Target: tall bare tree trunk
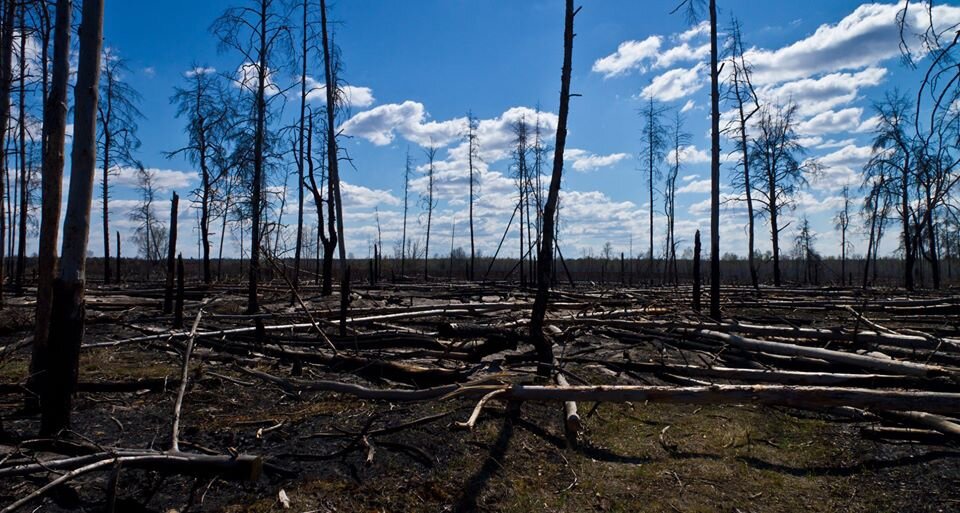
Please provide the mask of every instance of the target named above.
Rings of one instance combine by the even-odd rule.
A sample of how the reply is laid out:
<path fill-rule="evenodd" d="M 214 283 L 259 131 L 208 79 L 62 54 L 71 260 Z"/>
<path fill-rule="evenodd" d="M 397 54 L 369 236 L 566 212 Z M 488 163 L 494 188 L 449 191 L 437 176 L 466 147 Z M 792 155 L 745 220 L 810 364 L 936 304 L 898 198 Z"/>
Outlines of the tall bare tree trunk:
<path fill-rule="evenodd" d="M 306 87 L 308 45 L 308 1 L 304 0 L 302 8 L 302 51 L 300 110 L 297 168 L 298 172 L 298 201 L 297 236 L 295 250 L 293 283 L 295 288 L 299 287 L 302 249 L 303 245 L 304 204 L 305 166 L 305 139 L 306 97 L 307 93 Z"/>
<path fill-rule="evenodd" d="M 12 85 L 13 33 L 13 24 L 16 17 L 15 0 L 5 0 L 4 6 L 2 34 L 0 34 L 0 166 L 6 169 L 9 162 L 8 137 L 10 110 L 10 97 Z M 3 305 L 3 296 L 5 253 L 4 238 L 6 234 L 6 220 L 2 198 L 0 198 L 0 309 Z M 0 192 L 4 187 L 5 173 L 0 171 Z"/>
<path fill-rule="evenodd" d="M 41 395 L 41 434 L 52 435 L 69 426 L 72 400 L 77 380 L 80 347 L 84 331 L 84 299 L 85 269 L 96 163 L 96 134 L 98 93 L 103 33 L 103 16 L 104 0 L 84 0 L 79 34 L 80 44 L 75 100 L 74 133 L 72 148 L 71 180 L 64 228 L 59 275 L 53 285 L 53 305 L 49 333 L 49 377 Z"/>
<path fill-rule="evenodd" d="M 720 239 L 719 235 L 720 197 L 720 127 L 718 51 L 717 34 L 717 15 L 716 0 L 709 0 L 711 60 L 711 204 L 711 255 L 710 316 L 715 320 L 720 321 Z"/>
<path fill-rule="evenodd" d="M 247 312 L 251 314 L 259 312 L 258 289 L 260 274 L 260 262 L 262 207 L 262 193 L 264 150 L 264 143 L 266 123 L 267 50 L 267 34 L 268 0 L 260 0 L 259 26 L 258 77 L 256 96 L 256 124 L 254 134 L 254 160 L 253 179 L 251 195 L 251 206 L 252 210 L 249 273 L 248 278 L 248 301 Z"/>
<path fill-rule="evenodd" d="M 904 252 L 905 263 L 904 274 L 904 286 L 909 291 L 914 290 L 914 272 L 916 257 L 912 241 L 912 236 L 910 232 L 909 174 L 909 154 L 904 151 L 904 164 L 901 172 L 900 195 L 901 206 L 902 241 Z"/>
<path fill-rule="evenodd" d="M 38 273 L 36 318 L 28 389 L 39 395 L 47 375 L 48 347 L 48 337 L 53 294 L 52 287 L 56 274 L 57 252 L 56 246 L 59 236 L 65 145 L 65 135 L 67 108 L 67 90 L 70 68 L 69 60 L 72 10 L 72 0 L 57 0 L 51 90 L 44 106 L 43 132 L 45 141 L 41 172 L 42 190 L 40 230 L 38 252 Z"/>
<path fill-rule="evenodd" d="M 564 53 L 561 80 L 560 100 L 552 176 L 544 210 L 543 239 L 538 259 L 539 263 L 538 268 L 537 293 L 532 311 L 530 329 L 531 340 L 536 348 L 539 360 L 538 373 L 542 375 L 549 375 L 553 363 L 552 344 L 545 336 L 543 332 L 545 314 L 549 297 L 550 275 L 553 265 L 553 259 L 555 228 L 555 218 L 561 183 L 563 167 L 563 154 L 566 142 L 569 107 L 574 29 L 574 18 L 580 8 L 574 9 L 573 0 L 566 0 L 564 39 Z"/>
<path fill-rule="evenodd" d="M 26 10 L 26 2 L 20 2 L 20 18 L 19 22 L 20 38 L 19 66 L 20 70 L 19 85 L 19 107 L 18 118 L 20 151 L 19 156 L 20 172 L 19 217 L 17 255 L 15 277 L 15 292 L 18 296 L 23 294 L 23 283 L 25 278 L 27 222 L 28 208 L 27 140 L 26 119 L 26 69 L 27 63 L 25 50 L 27 41 Z"/>
<path fill-rule="evenodd" d="M 475 124 L 472 112 L 468 114 L 468 156 L 469 178 L 469 219 L 470 241 L 470 258 L 469 281 L 475 281 L 475 262 L 476 258 L 475 247 L 474 224 L 474 203 L 475 193 L 474 189 L 475 185 L 474 164 L 473 158 L 476 147 L 476 141 Z"/>
<path fill-rule="evenodd" d="M 336 109 L 336 91 L 338 87 L 335 80 L 333 66 L 331 61 L 332 55 L 329 41 L 326 0 L 321 0 L 322 43 L 325 67 L 325 89 L 327 105 L 326 113 L 327 117 L 327 144 L 328 170 L 330 185 L 333 195 L 327 201 L 333 201 L 335 206 L 337 231 L 339 235 L 338 245 L 339 249 L 340 269 L 342 281 L 346 281 L 346 255 L 343 216 L 336 135 L 335 115 Z"/>

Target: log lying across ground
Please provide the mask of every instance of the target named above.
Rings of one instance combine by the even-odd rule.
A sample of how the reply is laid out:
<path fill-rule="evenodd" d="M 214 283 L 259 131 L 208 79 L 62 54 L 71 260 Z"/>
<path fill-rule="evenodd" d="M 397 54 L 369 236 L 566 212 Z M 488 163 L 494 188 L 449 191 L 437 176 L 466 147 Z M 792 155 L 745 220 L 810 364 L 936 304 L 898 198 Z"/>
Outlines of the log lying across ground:
<path fill-rule="evenodd" d="M 933 377 L 946 376 L 956 380 L 960 380 L 960 375 L 956 370 L 938 366 L 876 357 L 854 353 L 748 338 L 712 330 L 701 329 L 686 331 L 691 335 L 717 340 L 735 347 L 750 350 L 785 356 L 797 356 L 823 360 L 834 363 L 910 376 L 925 377 Z"/>
<path fill-rule="evenodd" d="M 648 386 L 568 386 L 564 387 L 529 385 L 479 385 L 462 387 L 447 397 L 484 395 L 498 389 L 505 390 L 496 397 L 502 400 L 540 401 L 643 402 L 705 405 L 710 404 L 755 404 L 788 406 L 806 409 L 841 406 L 848 406 L 878 410 L 921 410 L 934 413 L 955 414 L 960 412 L 960 393 L 875 390 L 855 388 L 825 387 L 800 387 L 773 385 L 721 385 L 686 387 Z"/>

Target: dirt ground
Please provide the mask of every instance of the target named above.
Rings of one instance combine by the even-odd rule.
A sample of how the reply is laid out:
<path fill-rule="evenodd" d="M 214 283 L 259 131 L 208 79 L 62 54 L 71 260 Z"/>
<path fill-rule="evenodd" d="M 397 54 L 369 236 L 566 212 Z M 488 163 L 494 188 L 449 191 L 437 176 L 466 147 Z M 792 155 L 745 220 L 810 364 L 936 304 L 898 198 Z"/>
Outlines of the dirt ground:
<path fill-rule="evenodd" d="M 252 377 L 226 361 L 195 359 L 183 410 L 181 445 L 191 452 L 262 454 L 268 466 L 257 482 L 233 482 L 216 478 L 175 476 L 131 469 L 120 472 L 117 511 L 342 512 L 534 511 L 767 512 L 960 512 L 960 451 L 952 441 L 901 441 L 863 436 L 873 424 L 810 411 L 753 405 L 579 404 L 586 432 L 576 441 L 565 437 L 560 404 L 524 402 L 518 409 L 494 401 L 485 408 L 472 431 L 455 425 L 469 416 L 476 401 L 457 398 L 416 403 L 369 401 L 330 392 L 290 392 Z M 78 393 L 72 435 L 105 447 L 165 448 L 177 387 L 119 393 Z M 179 376 L 181 361 L 178 352 L 158 342 L 85 350 L 81 363 L 81 381 L 95 382 Z M 168 320 L 157 313 L 157 298 L 115 301 L 104 296 L 91 300 L 87 342 L 116 340 L 168 327 Z M 105 502 L 106 472 L 77 479 L 23 511 L 102 511 Z M 37 415 L 23 411 L 20 395 L 0 395 L 5 451 L 37 433 Z M 445 304 L 455 295 L 421 291 L 409 299 L 388 287 L 357 292 L 354 308 L 386 308 L 393 305 Z M 592 384 L 664 384 L 655 376 L 617 372 L 599 365 L 569 364 L 569 374 Z M 29 302 L 4 312 L 0 344 L 9 348 L 30 335 Z M 567 354 L 606 342 L 638 359 L 656 359 L 656 349 L 637 346 L 626 349 L 587 332 L 574 332 L 565 341 Z M 0 361 L 0 383 L 22 383 L 28 366 L 29 348 L 20 348 Z M 11 503 L 47 481 L 50 476 L 0 480 L 0 504 Z M 303 378 L 340 380 L 372 385 L 362 378 L 311 364 L 303 369 Z M 288 378 L 299 368 L 284 360 L 264 358 L 257 369 Z M 297 315 L 297 309 L 280 299 L 266 308 L 276 314 L 271 324 Z M 208 309 L 223 316 L 239 312 L 240 301 L 225 297 Z M 531 366 L 511 366 L 515 380 L 535 382 Z M 730 305 L 725 314 L 757 319 L 757 311 Z M 333 299 L 310 297 L 310 308 L 333 310 Z M 489 371 L 508 364 L 501 358 L 484 358 Z M 811 314 L 794 311 L 780 314 L 795 321 Z M 522 310 L 500 315 L 503 321 L 523 316 Z M 469 300 L 493 300 L 481 291 Z M 521 295 L 496 294 L 498 300 L 514 299 Z M 420 328 L 433 321 L 417 318 Z"/>

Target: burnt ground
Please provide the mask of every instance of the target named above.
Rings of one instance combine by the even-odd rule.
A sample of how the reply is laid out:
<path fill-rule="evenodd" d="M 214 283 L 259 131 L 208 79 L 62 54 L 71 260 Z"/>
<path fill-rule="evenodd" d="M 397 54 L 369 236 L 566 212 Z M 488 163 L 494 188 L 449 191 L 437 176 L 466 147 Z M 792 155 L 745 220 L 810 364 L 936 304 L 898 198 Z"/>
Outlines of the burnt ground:
<path fill-rule="evenodd" d="M 579 404 L 586 431 L 577 441 L 565 437 L 561 404 L 527 402 L 517 412 L 494 400 L 484 409 L 473 431 L 454 425 L 468 417 L 476 401 L 459 398 L 412 403 L 369 401 L 331 392 L 290 392 L 245 373 L 233 363 L 200 357 L 191 360 L 191 380 L 183 409 L 182 447 L 193 452 L 261 454 L 269 464 L 257 482 L 235 482 L 217 478 L 180 476 L 130 469 L 120 473 L 117 511 L 285 511 L 278 497 L 282 489 L 295 512 L 371 511 L 522 511 L 785 512 L 960 511 L 960 451 L 951 440 L 895 440 L 864 436 L 875 423 L 849 420 L 822 412 L 752 405 Z M 118 393 L 80 392 L 76 398 L 73 432 L 63 436 L 110 447 L 165 449 L 177 387 Z M 175 343 L 160 341 L 84 350 L 81 363 L 81 382 L 105 382 L 180 376 L 181 356 Z M 158 314 L 160 301 L 152 292 L 107 291 L 91 296 L 87 342 L 118 340 L 169 328 L 169 318 Z M 426 304 L 523 301 L 527 293 L 506 288 L 387 287 L 358 290 L 351 308 L 376 310 Z M 2 315 L 0 383 L 19 383 L 25 378 L 30 348 L 16 346 L 29 336 L 31 303 L 17 299 Z M 643 307 L 645 319 L 674 316 L 685 300 L 681 291 L 608 290 L 577 293 L 577 298 L 597 297 L 580 312 Z M 634 341 L 629 343 L 571 324 L 565 329 L 562 352 L 606 358 L 598 348 L 638 361 L 663 359 L 663 349 Z M 94 473 L 73 481 L 23 510 L 58 511 L 102 511 L 108 473 Z M 725 315 L 756 321 L 776 319 L 802 325 L 833 325 L 850 321 L 840 313 L 800 308 L 770 309 L 727 297 Z M 491 313 L 455 314 L 384 322 L 368 329 L 417 329 L 432 333 L 441 322 L 507 323 L 526 317 L 523 309 Z M 5 454 L 37 432 L 37 415 L 23 411 L 21 394 L 0 396 Z M 521 342 L 515 349 L 468 364 L 431 359 L 436 365 L 477 367 L 513 382 L 535 382 L 532 364 L 510 360 L 530 349 Z M 597 364 L 569 363 L 569 375 L 592 384 L 665 384 L 661 376 L 622 372 Z M 242 291 L 221 290 L 206 311 L 226 317 L 210 317 L 201 323 L 204 330 L 253 324 L 242 316 Z M 375 386 L 404 386 L 387 380 L 363 378 L 321 365 L 304 365 L 302 379 L 333 379 Z M 0 505 L 14 501 L 49 480 L 53 474 L 0 480 Z M 265 325 L 304 321 L 277 288 Z M 258 370 L 289 379 L 299 365 L 250 352 Z M 330 318 L 339 298 L 320 298 L 304 292 L 310 308 Z M 915 318 L 912 326 L 930 331 L 955 329 L 942 320 Z M 195 292 L 187 304 L 187 319 L 194 316 L 201 293 Z M 820 302 L 824 296 L 798 293 L 790 300 Z M 376 432 L 419 419 L 423 423 L 382 434 Z M 890 314 L 884 322 L 907 325 Z M 394 359 L 397 354 L 383 351 L 377 355 Z"/>

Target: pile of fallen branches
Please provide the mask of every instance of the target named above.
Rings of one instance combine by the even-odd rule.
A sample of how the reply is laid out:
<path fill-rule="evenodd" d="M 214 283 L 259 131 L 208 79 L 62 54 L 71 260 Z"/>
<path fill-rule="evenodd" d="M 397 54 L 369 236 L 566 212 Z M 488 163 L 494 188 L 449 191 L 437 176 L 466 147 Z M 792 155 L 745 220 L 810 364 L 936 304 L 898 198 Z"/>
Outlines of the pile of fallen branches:
<path fill-rule="evenodd" d="M 207 305 L 208 297 L 227 297 L 214 289 L 196 296 L 197 318 L 190 330 L 168 329 L 165 319 L 137 300 L 120 300 L 128 306 L 121 337 L 87 341 L 84 350 L 108 350 L 134 345 L 182 358 L 183 366 L 179 380 L 81 383 L 81 387 L 107 391 L 179 388 L 168 451 L 149 451 L 88 446 L 84 453 L 43 458 L 40 451 L 21 444 L 0 463 L 0 477 L 64 472 L 11 507 L 32 501 L 56 485 L 91 471 L 143 468 L 180 473 L 210 473 L 232 478 L 255 479 L 265 465 L 260 457 L 235 454 L 190 454 L 179 451 L 177 435 L 189 361 L 204 362 L 206 373 L 244 386 L 254 380 L 298 394 L 339 394 L 378 402 L 474 401 L 471 415 L 451 426 L 473 428 L 490 402 L 501 401 L 513 408 L 525 401 L 559 402 L 567 433 L 573 443 L 585 432 L 577 403 L 636 402 L 781 405 L 867 421 L 864 434 L 886 438 L 936 440 L 949 444 L 960 435 L 960 334 L 946 314 L 960 308 L 952 297 L 903 298 L 845 290 L 775 290 L 732 289 L 724 300 L 731 319 L 718 324 L 689 310 L 691 289 L 585 288 L 555 291 L 547 319 L 548 336 L 555 344 L 554 373 L 549 381 L 535 379 L 536 357 L 525 333 L 533 295 L 504 283 L 391 285 L 353 289 L 348 312 L 340 311 L 340 299 L 324 298 L 308 287 L 299 288 L 291 305 L 289 288 L 278 287 L 262 313 L 252 317 Z M 367 425 L 343 451 L 366 450 L 368 462 L 373 460 L 375 430 Z M 446 417 L 448 412 L 384 428 L 391 432 Z M 151 298 L 153 292 L 117 291 L 114 296 Z M 21 384 L 0 384 L 0 393 L 19 393 Z"/>

